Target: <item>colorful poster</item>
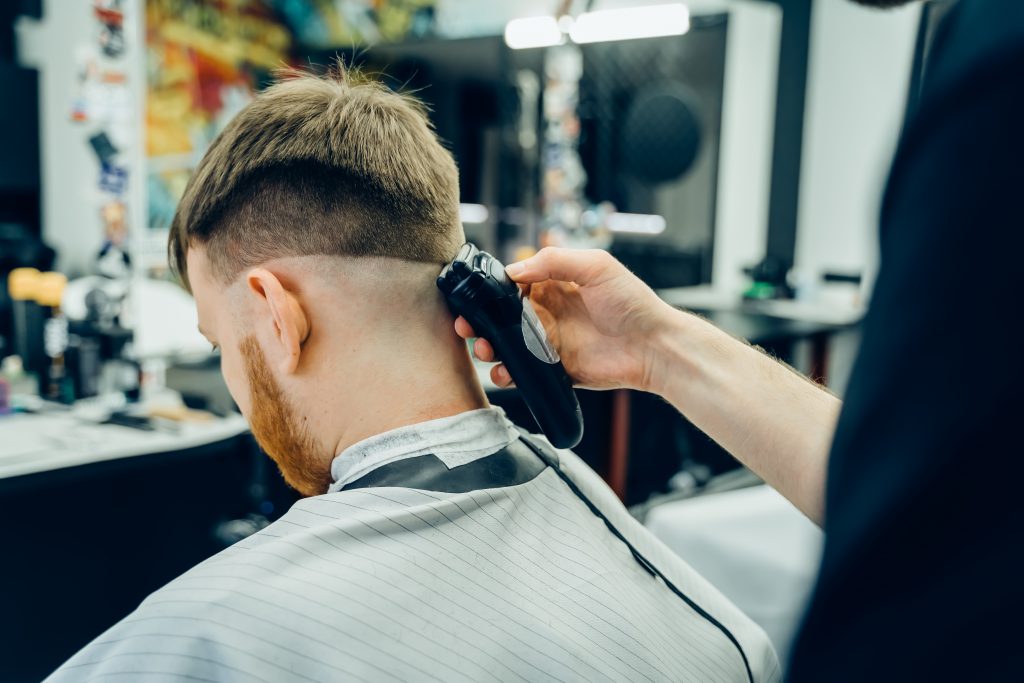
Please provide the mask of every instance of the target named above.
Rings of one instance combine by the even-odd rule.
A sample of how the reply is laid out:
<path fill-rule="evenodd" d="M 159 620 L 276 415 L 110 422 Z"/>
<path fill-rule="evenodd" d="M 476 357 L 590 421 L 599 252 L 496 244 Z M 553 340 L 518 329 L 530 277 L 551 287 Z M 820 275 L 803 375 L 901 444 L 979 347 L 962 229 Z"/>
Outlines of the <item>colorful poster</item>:
<path fill-rule="evenodd" d="M 266 0 L 146 0 L 146 143 L 148 211 L 147 223 L 151 229 L 168 229 L 177 202 L 192 171 L 215 136 L 250 99 L 255 91 L 269 82 L 274 70 L 289 65 L 292 39 L 289 30 L 277 20 Z"/>

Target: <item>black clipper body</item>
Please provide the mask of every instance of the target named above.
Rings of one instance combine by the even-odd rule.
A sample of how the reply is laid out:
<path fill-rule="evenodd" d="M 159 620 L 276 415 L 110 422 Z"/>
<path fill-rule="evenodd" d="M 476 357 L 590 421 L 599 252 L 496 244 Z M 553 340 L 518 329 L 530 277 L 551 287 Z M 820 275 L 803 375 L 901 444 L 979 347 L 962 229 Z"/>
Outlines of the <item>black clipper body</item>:
<path fill-rule="evenodd" d="M 471 243 L 466 243 L 452 262 L 445 266 L 436 282 L 453 313 L 464 317 L 478 335 L 489 341 L 506 367 L 542 432 L 556 448 L 571 448 L 578 444 L 583 434 L 583 420 L 579 404 L 570 380 L 556 352 L 549 344 L 543 327 L 528 300 L 521 297 L 519 288 L 506 274 L 503 264 Z"/>

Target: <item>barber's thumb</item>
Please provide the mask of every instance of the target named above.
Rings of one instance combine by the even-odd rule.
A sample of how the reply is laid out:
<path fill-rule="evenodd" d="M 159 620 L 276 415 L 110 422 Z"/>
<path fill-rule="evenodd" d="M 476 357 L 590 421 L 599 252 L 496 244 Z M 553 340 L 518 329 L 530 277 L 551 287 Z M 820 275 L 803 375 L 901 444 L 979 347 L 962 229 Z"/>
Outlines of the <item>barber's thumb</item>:
<path fill-rule="evenodd" d="M 595 249 L 583 250 L 553 247 L 546 247 L 531 257 L 519 262 L 507 265 L 506 271 L 513 280 L 521 284 L 539 283 L 550 279 L 586 285 L 596 276 L 600 275 L 605 269 L 610 258 L 607 252 Z"/>
<path fill-rule="evenodd" d="M 521 261 L 506 265 L 506 272 L 512 280 L 520 284 L 525 285 L 544 281 L 552 278 L 551 267 L 552 257 L 557 256 L 552 248 L 545 248 L 539 252 Z"/>
<path fill-rule="evenodd" d="M 506 266 L 506 273 L 514 280 L 518 281 L 523 278 L 527 270 L 526 262 L 515 262 L 517 263 L 512 263 Z"/>

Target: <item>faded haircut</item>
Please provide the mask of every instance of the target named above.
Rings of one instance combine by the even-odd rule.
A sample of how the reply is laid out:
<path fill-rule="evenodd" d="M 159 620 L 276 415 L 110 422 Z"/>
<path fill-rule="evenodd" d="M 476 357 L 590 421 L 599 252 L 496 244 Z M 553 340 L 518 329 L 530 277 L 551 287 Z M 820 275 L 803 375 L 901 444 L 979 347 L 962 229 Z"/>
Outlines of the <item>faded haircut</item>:
<path fill-rule="evenodd" d="M 458 215 L 459 194 L 457 169 L 450 153 L 440 144 L 421 102 L 338 64 L 326 77 L 283 71 L 276 83 L 255 97 L 213 141 L 188 183 L 171 224 L 168 249 L 170 267 L 189 288 L 186 255 L 190 246 L 204 245 L 215 277 L 227 283 L 245 268 L 279 257 L 317 255 L 393 257 L 406 260 L 442 264 L 453 257 L 465 239 Z"/>

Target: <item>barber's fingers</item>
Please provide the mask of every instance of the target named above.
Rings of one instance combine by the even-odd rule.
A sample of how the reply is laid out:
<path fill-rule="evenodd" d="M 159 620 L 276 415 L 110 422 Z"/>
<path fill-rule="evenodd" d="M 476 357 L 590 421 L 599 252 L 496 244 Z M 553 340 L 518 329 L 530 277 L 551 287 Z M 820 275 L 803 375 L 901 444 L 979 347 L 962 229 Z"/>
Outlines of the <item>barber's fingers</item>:
<path fill-rule="evenodd" d="M 498 364 L 491 368 L 490 376 L 495 385 L 502 387 L 507 387 L 512 386 L 512 379 L 506 368 L 503 364 Z"/>
<path fill-rule="evenodd" d="M 513 280 L 521 284 L 535 283 L 550 280 L 573 282 L 581 286 L 596 284 L 614 275 L 616 267 L 622 267 L 607 251 L 596 249 L 583 250 L 552 247 L 546 247 L 533 256 L 522 261 L 508 265 L 505 270 Z"/>
<path fill-rule="evenodd" d="M 473 326 L 468 323 L 461 315 L 455 319 L 455 333 L 464 339 L 471 339 L 476 336 L 476 332 L 473 331 Z"/>
<path fill-rule="evenodd" d="M 476 338 L 473 343 L 473 352 L 476 357 L 482 361 L 487 362 L 495 362 L 497 359 L 493 348 L 488 341 L 482 338 Z M 472 327 L 462 316 L 458 316 L 455 321 L 455 330 L 459 336 L 467 340 L 476 337 L 476 334 Z"/>
<path fill-rule="evenodd" d="M 475 356 L 480 360 L 486 362 L 493 362 L 497 360 L 494 350 L 488 341 L 482 338 L 477 338 L 473 344 L 473 351 Z"/>

